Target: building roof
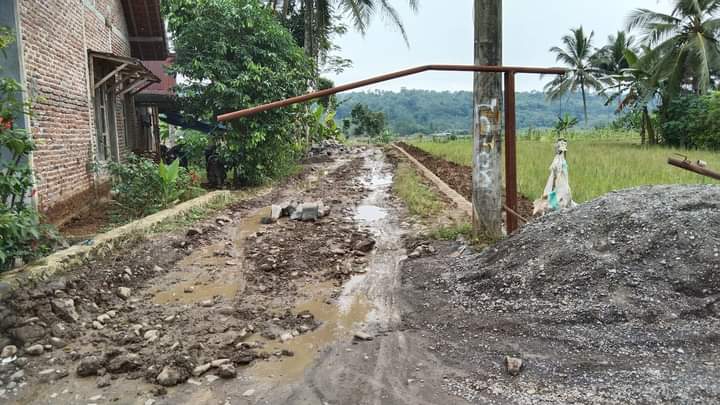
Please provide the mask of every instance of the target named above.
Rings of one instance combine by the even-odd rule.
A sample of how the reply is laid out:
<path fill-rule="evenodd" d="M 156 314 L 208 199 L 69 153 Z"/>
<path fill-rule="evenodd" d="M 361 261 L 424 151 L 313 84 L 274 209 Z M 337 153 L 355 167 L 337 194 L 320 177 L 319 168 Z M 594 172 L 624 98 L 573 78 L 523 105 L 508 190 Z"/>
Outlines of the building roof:
<path fill-rule="evenodd" d="M 142 60 L 165 60 L 168 55 L 167 39 L 164 22 L 160 10 L 160 0 L 123 0 L 121 1 L 126 19 L 132 56 Z"/>
<path fill-rule="evenodd" d="M 174 75 L 168 74 L 166 70 L 174 61 L 176 55 L 172 54 L 163 61 L 144 61 L 143 64 L 156 76 L 160 79 L 160 82 L 154 83 L 144 90 L 144 93 L 162 94 L 169 95 L 173 94 L 173 88 L 176 84 L 176 79 Z"/>
<path fill-rule="evenodd" d="M 99 61 L 110 64 L 112 70 L 101 77 L 96 77 L 92 74 L 92 80 L 93 88 L 97 88 L 106 82 L 112 80 L 117 94 L 122 95 L 128 93 L 133 95 L 153 84 L 162 81 L 138 59 L 116 55 L 111 53 L 88 51 L 89 60 L 93 66 Z"/>

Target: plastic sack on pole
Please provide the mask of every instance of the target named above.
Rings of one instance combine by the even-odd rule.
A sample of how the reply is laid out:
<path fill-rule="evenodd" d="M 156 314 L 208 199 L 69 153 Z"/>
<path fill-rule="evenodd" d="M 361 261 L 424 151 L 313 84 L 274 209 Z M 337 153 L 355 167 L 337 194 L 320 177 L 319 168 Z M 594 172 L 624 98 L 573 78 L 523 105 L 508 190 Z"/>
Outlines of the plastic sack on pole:
<path fill-rule="evenodd" d="M 569 180 L 568 163 L 567 165 L 566 157 L 568 142 L 564 139 L 559 139 L 556 145 L 555 156 L 550 167 L 550 175 L 544 190 L 542 197 L 534 202 L 534 206 L 533 215 L 543 215 L 548 212 L 567 208 L 571 208 L 577 205 L 572 199 L 572 195 Z"/>

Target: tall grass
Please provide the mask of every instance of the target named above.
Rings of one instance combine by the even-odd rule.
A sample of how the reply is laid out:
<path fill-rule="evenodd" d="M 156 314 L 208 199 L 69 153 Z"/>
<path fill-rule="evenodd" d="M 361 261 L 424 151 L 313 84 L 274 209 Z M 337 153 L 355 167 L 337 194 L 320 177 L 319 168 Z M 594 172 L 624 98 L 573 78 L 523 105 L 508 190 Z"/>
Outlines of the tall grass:
<path fill-rule="evenodd" d="M 395 174 L 394 189 L 398 195 L 405 203 L 411 214 L 423 217 L 428 217 L 440 211 L 442 207 L 441 203 L 437 195 L 429 187 L 425 185 L 422 179 L 409 164 L 403 162 L 399 164 Z"/>
<path fill-rule="evenodd" d="M 632 138 L 629 133 L 600 130 L 574 133 L 568 135 L 569 142 L 568 161 L 574 200 L 578 202 L 585 202 L 610 191 L 644 185 L 675 184 L 720 184 L 720 182 L 668 165 L 667 158 L 677 153 L 688 156 L 692 160 L 705 160 L 711 168 L 720 171 L 720 153 L 716 152 L 659 147 L 639 146 L 639 140 Z M 520 192 L 530 199 L 538 198 L 542 194 L 549 172 L 549 166 L 553 158 L 555 136 L 548 132 L 538 131 L 538 135 L 520 136 L 518 142 L 518 184 Z M 472 161 L 472 140 L 467 138 L 442 143 L 417 139 L 409 142 L 428 152 L 457 163 L 470 166 Z"/>

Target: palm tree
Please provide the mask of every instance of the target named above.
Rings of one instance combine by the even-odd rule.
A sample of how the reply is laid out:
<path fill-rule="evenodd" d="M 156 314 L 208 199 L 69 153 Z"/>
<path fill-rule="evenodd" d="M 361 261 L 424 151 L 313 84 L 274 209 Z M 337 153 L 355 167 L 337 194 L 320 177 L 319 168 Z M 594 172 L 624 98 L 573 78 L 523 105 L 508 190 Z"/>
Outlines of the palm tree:
<path fill-rule="evenodd" d="M 648 47 L 644 47 L 642 56 L 630 49 L 625 51 L 625 58 L 629 67 L 622 69 L 621 73 L 613 76 L 614 84 L 602 91 L 608 98 L 608 104 L 616 100 L 618 101 L 617 112 L 627 109 L 639 111 L 641 118 L 641 143 L 645 144 L 646 134 L 648 143 L 653 144 L 657 143 L 657 137 L 649 111 L 649 105 L 651 101 L 661 94 L 660 83 L 655 80 L 653 70 L 657 62 L 657 54 L 652 52 Z"/>
<path fill-rule="evenodd" d="M 571 92 L 580 91 L 582 95 L 585 123 L 588 123 L 587 102 L 587 89 L 603 90 L 603 84 L 600 79 L 601 73 L 592 63 L 594 31 L 587 37 L 582 26 L 571 30 L 571 34 L 562 37 L 563 47 L 551 47 L 550 52 L 556 53 L 556 60 L 568 66 L 568 73 L 553 80 L 545 86 L 546 96 L 551 100 L 556 100 Z"/>
<path fill-rule="evenodd" d="M 409 43 L 408 37 L 399 14 L 389 0 L 302 0 L 302 10 L 304 18 L 305 34 L 304 48 L 307 54 L 317 62 L 320 54 L 329 43 L 329 38 L 333 31 L 334 20 L 341 15 L 349 16 L 353 26 L 361 33 L 365 34 L 373 17 L 379 13 L 390 21 L 400 32 L 405 42 Z M 407 0 L 412 10 L 417 11 L 419 0 Z M 283 13 L 287 14 L 288 10 L 284 6 Z"/>
<path fill-rule="evenodd" d="M 696 94 L 706 93 L 713 85 L 711 76 L 720 66 L 720 48 L 717 35 L 720 31 L 720 19 L 715 17 L 720 8 L 720 0 L 675 0 L 675 6 L 671 14 L 664 14 L 645 9 L 637 9 L 630 15 L 627 26 L 631 30 L 637 28 L 642 30 L 646 44 L 653 48 L 652 52 L 656 54 L 658 64 L 654 73 L 658 81 L 667 77 L 669 91 L 673 94 L 679 92 L 684 85 L 689 85 Z"/>
<path fill-rule="evenodd" d="M 607 45 L 597 51 L 592 58 L 592 64 L 608 76 L 620 74 L 623 69 L 627 69 L 629 66 L 624 53 L 629 50 L 636 53 L 635 45 L 636 41 L 635 36 L 629 35 L 623 31 L 618 31 L 616 35 L 609 35 Z"/>

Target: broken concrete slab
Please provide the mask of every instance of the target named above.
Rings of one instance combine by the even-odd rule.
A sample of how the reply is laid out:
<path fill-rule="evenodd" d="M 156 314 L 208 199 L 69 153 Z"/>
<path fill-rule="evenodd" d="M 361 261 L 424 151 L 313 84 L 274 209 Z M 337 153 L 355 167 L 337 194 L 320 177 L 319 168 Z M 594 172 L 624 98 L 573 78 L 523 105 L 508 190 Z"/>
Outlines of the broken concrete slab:
<path fill-rule="evenodd" d="M 296 202 L 283 203 L 271 206 L 271 216 L 266 219 L 265 223 L 273 223 L 282 217 L 288 217 L 292 220 L 307 221 L 314 221 L 326 216 L 330 213 L 330 209 L 321 201 L 314 201 L 316 202 L 294 203 Z"/>

